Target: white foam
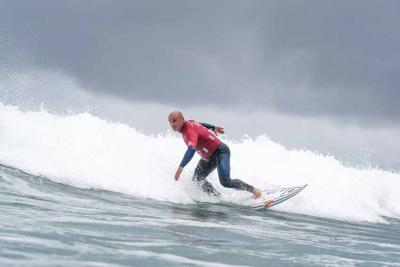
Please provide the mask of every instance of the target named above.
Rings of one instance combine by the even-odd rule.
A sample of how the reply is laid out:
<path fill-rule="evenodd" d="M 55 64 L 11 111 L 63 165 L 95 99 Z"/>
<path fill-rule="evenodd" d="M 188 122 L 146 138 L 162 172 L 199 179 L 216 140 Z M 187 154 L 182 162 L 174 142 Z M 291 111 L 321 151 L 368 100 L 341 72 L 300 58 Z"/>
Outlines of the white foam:
<path fill-rule="evenodd" d="M 203 194 L 198 194 L 191 182 L 191 176 L 197 161 L 198 156 L 186 167 L 179 183 L 172 178 L 185 150 L 185 146 L 180 136 L 167 133 L 156 136 L 145 135 L 126 125 L 104 121 L 87 113 L 65 116 L 58 116 L 45 111 L 36 112 L 19 110 L 18 107 L 0 104 L 0 163 L 12 166 L 35 175 L 41 175 L 53 180 L 76 187 L 102 189 L 125 193 L 137 196 L 178 203 L 190 203 L 195 199 L 204 198 Z M 239 178 L 251 184 L 264 188 L 275 186 L 290 186 L 306 183 L 310 184 L 301 194 L 274 209 L 338 219 L 383 222 L 383 216 L 400 218 L 400 195 L 398 191 L 400 184 L 400 174 L 376 169 L 361 169 L 346 167 L 334 158 L 307 151 L 289 150 L 265 136 L 253 140 L 249 138 L 237 143 L 225 140 L 231 149 L 232 178 Z M 219 184 L 215 172 L 210 178 L 217 188 L 227 195 L 227 199 L 234 200 L 236 196 L 246 194 L 223 188 Z"/>

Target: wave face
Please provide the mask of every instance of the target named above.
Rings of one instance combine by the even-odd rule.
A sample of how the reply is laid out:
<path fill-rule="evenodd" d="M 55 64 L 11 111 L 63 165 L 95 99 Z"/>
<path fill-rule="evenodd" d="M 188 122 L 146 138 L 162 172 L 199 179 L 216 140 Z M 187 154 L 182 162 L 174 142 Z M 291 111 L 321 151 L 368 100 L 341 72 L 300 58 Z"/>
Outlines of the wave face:
<path fill-rule="evenodd" d="M 180 136 L 168 132 L 157 136 L 144 134 L 124 124 L 107 122 L 88 113 L 83 113 L 64 116 L 55 115 L 45 111 L 21 111 L 17 106 L 0 104 L 0 163 L 16 168 L 31 174 L 45 177 L 50 180 L 75 187 L 107 190 L 132 195 L 139 197 L 184 204 L 196 201 L 214 201 L 197 190 L 190 180 L 198 158 L 194 158 L 186 168 L 179 182 L 174 181 L 173 176 L 185 150 L 185 146 Z M 296 150 L 289 150 L 265 136 L 261 136 L 253 140 L 249 138 L 236 142 L 224 139 L 231 149 L 232 178 L 239 178 L 251 184 L 263 188 L 290 186 L 308 183 L 308 187 L 299 195 L 273 209 L 342 220 L 380 222 L 385 222 L 385 217 L 400 218 L 400 195 L 398 191 L 400 184 L 400 174 L 372 168 L 364 169 L 345 166 L 333 157 L 321 155 L 312 151 Z M 225 200 L 238 203 L 247 193 L 224 188 L 219 185 L 217 174 L 213 173 L 209 179 L 225 196 Z"/>

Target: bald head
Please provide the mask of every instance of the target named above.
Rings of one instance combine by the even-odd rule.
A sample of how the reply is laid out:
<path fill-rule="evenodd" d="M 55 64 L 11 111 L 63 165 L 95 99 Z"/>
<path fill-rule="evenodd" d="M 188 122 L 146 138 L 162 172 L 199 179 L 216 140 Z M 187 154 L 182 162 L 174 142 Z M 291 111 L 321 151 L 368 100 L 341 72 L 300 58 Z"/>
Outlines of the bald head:
<path fill-rule="evenodd" d="M 178 111 L 174 111 L 169 114 L 168 119 L 172 129 L 175 131 L 181 132 L 185 122 L 182 112 Z"/>
<path fill-rule="evenodd" d="M 168 117 L 168 121 L 169 120 L 172 118 L 180 118 L 184 119 L 183 114 L 181 111 L 174 111 L 170 113 Z"/>

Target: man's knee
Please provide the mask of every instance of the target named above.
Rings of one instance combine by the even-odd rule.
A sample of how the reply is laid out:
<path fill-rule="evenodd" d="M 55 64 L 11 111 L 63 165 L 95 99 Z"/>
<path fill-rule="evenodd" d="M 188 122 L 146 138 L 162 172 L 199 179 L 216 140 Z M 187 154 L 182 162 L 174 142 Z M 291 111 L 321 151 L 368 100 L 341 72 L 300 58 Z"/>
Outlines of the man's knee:
<path fill-rule="evenodd" d="M 232 181 L 229 177 L 225 177 L 221 179 L 220 180 L 221 185 L 225 187 L 230 188 L 232 187 Z"/>
<path fill-rule="evenodd" d="M 199 175 L 195 173 L 192 177 L 192 180 L 195 182 L 199 182 L 205 179 L 203 178 Z"/>
<path fill-rule="evenodd" d="M 206 176 L 206 172 L 204 168 L 199 167 L 197 168 L 196 168 L 192 178 L 193 181 L 199 182 L 205 180 Z"/>

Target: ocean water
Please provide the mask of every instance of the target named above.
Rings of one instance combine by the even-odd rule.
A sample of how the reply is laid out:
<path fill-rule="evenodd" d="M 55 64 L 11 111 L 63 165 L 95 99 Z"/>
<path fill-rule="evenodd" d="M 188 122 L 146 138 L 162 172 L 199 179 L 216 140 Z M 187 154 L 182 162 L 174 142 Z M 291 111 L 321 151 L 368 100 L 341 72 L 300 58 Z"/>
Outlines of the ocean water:
<path fill-rule="evenodd" d="M 232 177 L 239 178 L 259 187 L 270 188 L 308 183 L 308 187 L 292 199 L 268 210 L 256 211 L 243 204 L 243 199 L 249 194 L 220 187 L 215 173 L 208 179 L 224 194 L 221 200 L 211 198 L 199 191 L 190 181 L 197 157 L 186 167 L 180 181 L 173 181 L 174 172 L 185 150 L 181 137 L 168 132 L 158 136 L 144 134 L 127 125 L 108 122 L 86 113 L 59 116 L 46 111 L 22 111 L 15 106 L 0 104 L 0 266 L 400 266 L 400 173 L 372 168 L 358 168 L 345 165 L 331 157 L 304 150 L 289 150 L 264 136 L 254 139 L 247 138 L 236 142 L 222 137 L 232 150 Z"/>

